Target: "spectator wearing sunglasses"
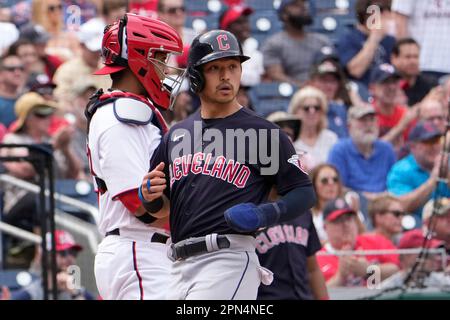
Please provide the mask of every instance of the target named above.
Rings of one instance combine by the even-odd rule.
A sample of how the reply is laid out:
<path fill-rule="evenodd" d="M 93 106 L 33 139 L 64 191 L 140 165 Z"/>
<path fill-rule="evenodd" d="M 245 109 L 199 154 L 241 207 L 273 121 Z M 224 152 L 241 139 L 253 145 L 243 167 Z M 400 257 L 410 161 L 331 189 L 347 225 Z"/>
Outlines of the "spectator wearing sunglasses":
<path fill-rule="evenodd" d="M 310 175 L 317 198 L 317 200 L 311 211 L 312 211 L 314 224 L 321 242 L 324 243 L 327 239 L 327 235 L 324 229 L 323 211 L 326 203 L 339 197 L 345 198 L 347 203 L 351 206 L 354 211 L 358 213 L 358 233 L 363 233 L 365 229 L 364 223 L 365 219 L 360 210 L 360 200 L 358 194 L 353 191 L 348 189 L 343 186 L 337 169 L 333 165 L 327 164 L 320 164 L 312 170 Z"/>
<path fill-rule="evenodd" d="M 310 161 L 304 164 L 309 171 L 319 164 L 326 162 L 331 147 L 337 142 L 338 138 L 336 134 L 327 128 L 327 113 L 328 109 L 327 98 L 323 92 L 311 86 L 306 86 L 295 93 L 290 102 L 289 109 L 289 113 L 298 116 L 302 123 L 300 133 L 294 142 L 294 146 L 298 154 L 305 153 L 310 154 Z"/>
<path fill-rule="evenodd" d="M 79 43 L 75 35 L 70 31 L 65 31 L 63 6 L 61 0 L 32 0 L 32 18 L 31 20 L 33 24 L 42 26 L 49 35 L 50 37 L 46 46 L 46 50 L 49 55 L 54 55 L 64 61 L 80 54 L 80 48 Z"/>
<path fill-rule="evenodd" d="M 173 27 L 182 38 L 184 44 L 191 44 L 193 40 L 197 34 L 193 29 L 185 27 L 186 15 L 186 10 L 184 0 L 159 0 L 158 3 L 157 10 L 158 18 L 162 21 L 168 24 Z"/>
<path fill-rule="evenodd" d="M 57 300 L 94 300 L 94 297 L 84 288 L 75 283 L 72 275 L 68 273 L 68 268 L 73 265 L 76 265 L 76 259 L 79 253 L 83 250 L 82 246 L 75 242 L 74 238 L 69 232 L 62 230 L 55 230 L 56 253 L 57 277 L 58 295 Z M 38 278 L 29 285 L 16 291 L 10 292 L 7 288 L 3 287 L 2 294 L 2 300 L 43 300 L 44 296 L 42 282 L 40 278 Z M 51 287 L 51 279 L 48 281 Z M 50 289 L 50 299 L 51 297 L 51 288 Z"/>
<path fill-rule="evenodd" d="M 348 112 L 348 124 L 350 137 L 342 139 L 335 144 L 330 152 L 328 162 L 337 167 L 342 179 L 343 185 L 363 195 L 369 199 L 382 192 L 386 191 L 386 178 L 389 171 L 396 160 L 394 149 L 390 143 L 383 141 L 378 138 L 379 132 L 375 109 L 369 105 L 362 105 L 350 108 Z"/>
<path fill-rule="evenodd" d="M 7 129 L 16 118 L 14 111 L 14 106 L 16 101 L 23 89 L 26 81 L 25 67 L 23 62 L 17 55 L 5 54 L 0 60 L 0 121 Z"/>
<path fill-rule="evenodd" d="M 416 227 L 422 226 L 422 212 L 423 206 L 429 199 L 433 198 L 435 187 L 438 185 L 439 195 L 445 197 L 450 197 L 450 189 L 447 183 L 443 181 L 436 184 L 440 170 L 443 178 L 448 178 L 450 175 L 448 171 L 448 159 L 446 155 L 442 160 L 441 149 L 441 139 L 442 133 L 432 122 L 420 121 L 416 125 L 411 131 L 409 135 L 409 144 L 411 153 L 406 157 L 396 163 L 390 171 L 387 177 L 387 184 L 389 192 L 399 197 L 406 212 L 413 212 L 416 220 Z M 441 159 L 444 165 L 441 171 Z"/>
<path fill-rule="evenodd" d="M 402 223 L 402 219 L 405 214 L 401 202 L 397 197 L 387 194 L 378 196 L 368 203 L 368 213 L 374 229 L 371 233 L 383 236 L 394 244 L 397 244 L 403 230 Z"/>

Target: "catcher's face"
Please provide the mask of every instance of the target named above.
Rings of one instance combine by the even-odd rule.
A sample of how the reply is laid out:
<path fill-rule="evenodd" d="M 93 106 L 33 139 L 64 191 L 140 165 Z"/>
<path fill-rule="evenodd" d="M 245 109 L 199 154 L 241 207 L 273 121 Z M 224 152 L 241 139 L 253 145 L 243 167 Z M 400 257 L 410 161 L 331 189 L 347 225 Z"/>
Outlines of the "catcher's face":
<path fill-rule="evenodd" d="M 203 73 L 205 80 L 205 87 L 201 93 L 202 98 L 214 103 L 224 104 L 229 103 L 235 100 L 239 89 L 242 71 L 240 59 L 233 57 L 231 58 L 224 58 L 206 63 L 203 67 Z"/>

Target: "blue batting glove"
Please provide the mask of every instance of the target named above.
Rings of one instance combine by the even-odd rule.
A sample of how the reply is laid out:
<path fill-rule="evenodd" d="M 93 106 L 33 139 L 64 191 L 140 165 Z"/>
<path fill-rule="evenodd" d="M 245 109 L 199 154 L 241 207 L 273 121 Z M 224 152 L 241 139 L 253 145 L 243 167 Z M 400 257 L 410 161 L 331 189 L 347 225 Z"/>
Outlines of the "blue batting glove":
<path fill-rule="evenodd" d="M 255 204 L 251 203 L 245 203 L 236 205 L 228 209 L 224 212 L 224 216 L 227 223 L 231 228 L 239 232 L 250 232 L 255 231 L 260 228 L 262 224 L 261 213 L 259 209 Z"/>
<path fill-rule="evenodd" d="M 258 230 L 259 228 L 268 227 L 277 223 L 282 214 L 286 213 L 286 206 L 282 200 L 274 203 L 266 203 L 256 206 L 255 204 L 251 203 L 238 204 L 228 209 L 224 212 L 224 216 L 227 223 L 231 228 L 239 232 L 250 232 Z"/>

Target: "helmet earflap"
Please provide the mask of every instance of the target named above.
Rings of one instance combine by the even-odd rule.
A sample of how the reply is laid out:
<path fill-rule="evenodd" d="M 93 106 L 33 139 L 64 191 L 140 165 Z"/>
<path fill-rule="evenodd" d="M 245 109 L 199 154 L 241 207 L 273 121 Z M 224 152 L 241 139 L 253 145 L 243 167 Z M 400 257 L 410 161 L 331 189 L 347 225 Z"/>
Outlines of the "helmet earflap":
<path fill-rule="evenodd" d="M 204 87 L 205 82 L 204 77 L 201 71 L 194 67 L 188 67 L 188 74 L 190 82 L 190 88 L 194 93 L 198 93 L 202 91 Z"/>

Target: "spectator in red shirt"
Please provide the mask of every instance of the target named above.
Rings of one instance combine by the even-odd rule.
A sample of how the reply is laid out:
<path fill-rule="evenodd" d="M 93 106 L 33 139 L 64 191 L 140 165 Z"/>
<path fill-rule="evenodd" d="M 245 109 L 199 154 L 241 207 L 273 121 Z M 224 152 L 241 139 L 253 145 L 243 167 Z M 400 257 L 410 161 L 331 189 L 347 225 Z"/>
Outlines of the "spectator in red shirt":
<path fill-rule="evenodd" d="M 414 107 L 409 110 L 406 106 L 400 105 L 397 101 L 398 94 L 401 92 L 400 87 L 400 80 L 401 78 L 392 65 L 388 64 L 383 64 L 376 67 L 371 74 L 369 90 L 372 96 L 371 102 L 377 112 L 378 124 L 380 131 L 379 136 L 384 140 L 392 143 L 395 149 L 399 150 L 407 138 L 408 131 L 410 124 L 417 116 L 418 106 Z"/>
<path fill-rule="evenodd" d="M 402 231 L 402 219 L 405 213 L 400 200 L 394 196 L 389 194 L 383 194 L 370 201 L 368 208 L 368 213 L 374 228 L 373 234 L 382 236 L 394 243 L 398 243 L 398 238 Z"/>
<path fill-rule="evenodd" d="M 325 230 L 328 237 L 328 241 L 320 252 L 335 254 L 341 250 L 377 250 L 396 249 L 392 242 L 379 235 L 358 235 L 357 214 L 345 201 L 343 198 L 337 198 L 326 205 L 323 213 Z M 380 269 L 381 281 L 398 271 L 399 260 L 397 255 L 380 254 L 363 256 L 357 255 L 317 255 L 318 262 L 326 280 L 328 287 L 357 286 L 364 285 L 365 279 L 368 275 L 368 268 L 372 265 L 377 265 Z"/>

